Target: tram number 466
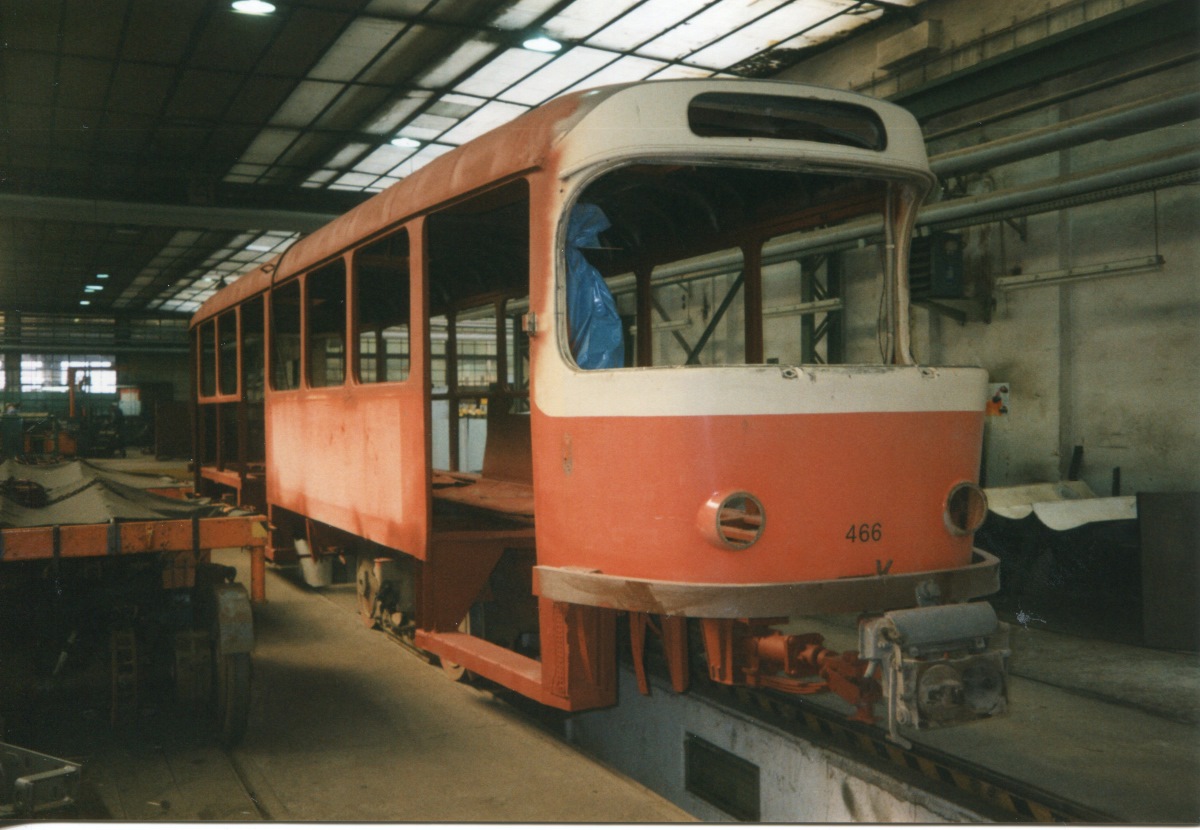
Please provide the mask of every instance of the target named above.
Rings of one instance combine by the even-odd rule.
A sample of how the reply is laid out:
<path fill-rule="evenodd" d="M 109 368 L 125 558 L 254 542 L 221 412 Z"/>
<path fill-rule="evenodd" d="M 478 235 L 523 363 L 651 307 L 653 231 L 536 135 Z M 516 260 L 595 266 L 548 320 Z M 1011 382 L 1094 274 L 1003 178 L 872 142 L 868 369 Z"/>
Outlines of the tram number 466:
<path fill-rule="evenodd" d="M 850 526 L 844 537 L 852 543 L 868 543 L 881 541 L 883 533 L 882 523 L 877 522 L 875 523 L 864 523 Z"/>

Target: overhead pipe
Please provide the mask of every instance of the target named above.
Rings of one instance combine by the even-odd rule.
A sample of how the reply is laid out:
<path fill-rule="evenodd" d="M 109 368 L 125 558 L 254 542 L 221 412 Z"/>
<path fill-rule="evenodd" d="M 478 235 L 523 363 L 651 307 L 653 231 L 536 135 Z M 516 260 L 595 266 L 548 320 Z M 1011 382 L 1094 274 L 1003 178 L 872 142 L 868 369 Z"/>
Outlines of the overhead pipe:
<path fill-rule="evenodd" d="M 932 204 L 923 210 L 917 224 L 923 226 L 955 222 L 999 212 L 1014 211 L 1045 203 L 1078 197 L 1097 192 L 1185 173 L 1200 173 L 1200 148 L 1187 147 L 1149 155 L 1133 161 L 1040 183 Z"/>
<path fill-rule="evenodd" d="M 1187 147 L 1151 155 L 1126 163 L 1040 183 L 927 205 L 918 215 L 917 227 L 952 224 L 966 225 L 979 218 L 999 213 L 1018 215 L 1020 211 L 1067 199 L 1082 198 L 1091 194 L 1182 174 L 1193 174 L 1200 179 L 1200 148 Z M 782 260 L 803 251 L 843 249 L 859 242 L 875 242 L 882 237 L 883 221 L 874 218 L 861 220 L 831 229 L 814 231 L 802 237 L 765 245 L 763 251 L 764 262 Z"/>
<path fill-rule="evenodd" d="M 937 155 L 930 159 L 930 165 L 936 176 L 945 177 L 985 169 L 1114 136 L 1145 132 L 1168 124 L 1200 118 L 1200 90 L 1182 94 L 1175 92 L 1164 93 L 1151 99 L 1118 106 L 1002 139 Z"/>
<path fill-rule="evenodd" d="M 926 134 L 925 139 L 927 143 L 945 138 L 1048 107 L 1149 76 L 1157 75 L 1184 64 L 1200 59 L 1200 52 L 1190 51 L 1185 54 L 1133 70 L 1038 99 L 1028 100 L 1009 109 L 996 112 Z"/>

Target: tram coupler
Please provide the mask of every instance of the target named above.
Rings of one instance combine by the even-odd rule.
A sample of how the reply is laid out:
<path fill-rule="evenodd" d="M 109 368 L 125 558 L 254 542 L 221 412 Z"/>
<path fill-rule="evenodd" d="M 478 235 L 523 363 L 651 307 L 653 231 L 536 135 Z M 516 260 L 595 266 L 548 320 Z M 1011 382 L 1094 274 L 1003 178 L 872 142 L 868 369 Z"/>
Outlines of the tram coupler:
<path fill-rule="evenodd" d="M 766 688 L 793 694 L 809 694 L 830 690 L 856 708 L 852 719 L 868 723 L 874 723 L 873 706 L 881 698 L 881 689 L 877 681 L 867 676 L 868 662 L 860 659 L 856 652 L 837 652 L 823 646 L 824 638 L 818 633 L 786 634 L 771 629 L 770 625 L 786 623 L 786 619 L 733 620 L 721 619 L 703 619 L 702 624 L 710 678 L 718 683 Z"/>
<path fill-rule="evenodd" d="M 961 723 L 1003 714 L 1007 708 L 1008 625 L 1000 622 L 991 606 L 986 601 L 922 607 L 892 611 L 860 623 L 860 655 L 879 671 L 887 707 L 889 739 L 907 747 L 908 743 L 897 733 L 900 726 L 924 729 Z"/>

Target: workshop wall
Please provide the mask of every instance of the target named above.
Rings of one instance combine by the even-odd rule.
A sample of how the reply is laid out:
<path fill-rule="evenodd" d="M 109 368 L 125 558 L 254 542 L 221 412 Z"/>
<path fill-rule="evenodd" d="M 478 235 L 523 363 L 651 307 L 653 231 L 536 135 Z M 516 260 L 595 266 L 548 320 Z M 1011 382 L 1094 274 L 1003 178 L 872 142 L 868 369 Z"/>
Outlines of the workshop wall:
<path fill-rule="evenodd" d="M 1200 282 L 1195 278 L 1200 259 L 1200 189 L 1194 181 L 1037 214 L 953 230 L 965 239 L 966 323 L 922 303 L 913 308 L 914 353 L 921 363 L 983 365 L 994 383 L 1008 384 L 1007 414 L 989 418 L 985 439 L 986 484 L 995 486 L 1065 479 L 1074 446 L 1084 446 L 1081 476 L 1099 495 L 1108 495 L 1119 467 L 1121 492 L 1200 489 L 1200 361 Z M 942 182 L 945 198 L 1001 191 L 1121 164 L 1194 144 L 1200 128 L 1194 121 L 1094 142 Z M 933 0 L 921 8 L 921 17 L 942 21 L 942 55 L 959 50 L 960 70 L 973 58 L 960 44 L 1007 27 L 1017 45 L 1040 25 L 1047 33 L 1074 20 L 1073 26 L 1137 3 L 1041 2 L 990 4 Z M 1194 91 L 1199 76 L 1194 61 L 989 125 L 960 132 L 930 145 L 930 156 L 1020 133 L 1175 90 Z M 923 125 L 926 135 L 1102 79 L 1171 59 L 1182 47 L 1169 43 L 1152 54 L 1135 54 L 939 117 Z M 892 25 L 789 69 L 783 77 L 849 89 L 876 80 L 865 92 L 889 95 L 890 74 L 874 67 L 877 45 L 897 32 Z M 1044 286 L 997 289 L 997 278 L 1117 264 L 1112 274 Z M 847 328 L 847 354 L 863 353 L 863 339 L 874 335 L 859 326 Z M 852 298 L 872 276 L 863 267 L 846 284 Z M 980 48 L 973 61 L 995 55 Z M 856 251 L 845 262 L 862 259 Z"/>

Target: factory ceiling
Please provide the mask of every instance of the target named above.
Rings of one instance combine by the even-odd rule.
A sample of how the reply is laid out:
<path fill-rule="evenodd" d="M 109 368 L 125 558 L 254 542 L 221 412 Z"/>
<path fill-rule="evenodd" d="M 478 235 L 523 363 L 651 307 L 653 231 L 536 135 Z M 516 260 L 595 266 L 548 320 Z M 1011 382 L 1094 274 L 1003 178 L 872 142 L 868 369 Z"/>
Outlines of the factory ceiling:
<path fill-rule="evenodd" d="M 275 9 L 243 14 L 227 0 L 24 0 L 0 4 L 0 312 L 167 316 L 190 313 L 222 283 L 441 154 L 563 92 L 611 83 L 660 78 L 772 75 L 807 55 L 891 16 L 909 15 L 922 0 L 276 0 Z"/>

